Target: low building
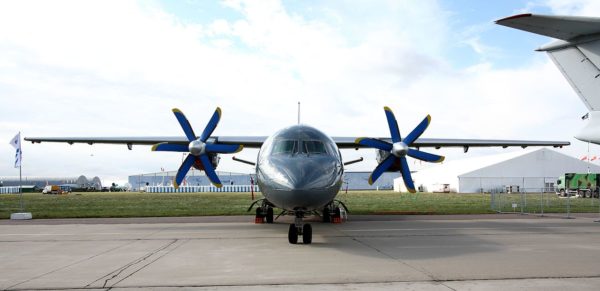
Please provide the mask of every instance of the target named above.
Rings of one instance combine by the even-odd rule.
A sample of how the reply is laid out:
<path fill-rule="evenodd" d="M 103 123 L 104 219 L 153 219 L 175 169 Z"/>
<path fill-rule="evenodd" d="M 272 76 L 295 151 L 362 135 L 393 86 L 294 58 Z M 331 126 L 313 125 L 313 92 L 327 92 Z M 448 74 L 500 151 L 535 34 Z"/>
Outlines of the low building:
<path fill-rule="evenodd" d="M 23 185 L 36 186 L 36 189 L 43 189 L 47 185 L 75 185 L 79 188 L 83 189 L 92 188 L 99 191 L 102 187 L 101 179 L 97 176 L 90 179 L 83 175 L 79 176 L 68 177 L 32 176 L 23 176 L 20 181 L 19 176 L 6 176 L 0 177 L 0 186 L 19 186 L 19 182 Z"/>
<path fill-rule="evenodd" d="M 344 177 L 344 183 L 341 190 L 389 190 L 393 189 L 394 179 L 400 174 L 391 172 L 385 173 L 372 185 L 367 184 L 371 172 L 345 172 Z M 132 175 L 128 177 L 128 182 L 131 186 L 132 191 L 138 191 L 148 186 L 172 186 L 172 182 L 176 174 L 176 170 L 160 172 Z M 251 185 L 251 176 L 255 181 L 255 175 L 253 174 L 216 171 L 223 185 Z M 208 186 L 211 184 L 204 172 L 193 169 L 189 171 L 182 186 Z"/>

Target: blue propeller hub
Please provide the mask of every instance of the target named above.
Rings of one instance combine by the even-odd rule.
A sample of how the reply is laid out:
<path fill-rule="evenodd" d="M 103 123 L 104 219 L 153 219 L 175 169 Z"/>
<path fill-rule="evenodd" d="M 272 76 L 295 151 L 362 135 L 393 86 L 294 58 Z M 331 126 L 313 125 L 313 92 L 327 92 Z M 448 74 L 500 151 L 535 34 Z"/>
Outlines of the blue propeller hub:
<path fill-rule="evenodd" d="M 392 154 L 398 158 L 406 156 L 408 152 L 409 148 L 405 143 L 401 142 L 397 142 L 392 144 L 392 148 L 391 153 Z"/>
<path fill-rule="evenodd" d="M 195 140 L 190 142 L 188 147 L 189 149 L 190 154 L 196 156 L 200 156 L 200 155 L 205 153 L 206 149 L 206 144 L 203 142 L 199 140 Z"/>

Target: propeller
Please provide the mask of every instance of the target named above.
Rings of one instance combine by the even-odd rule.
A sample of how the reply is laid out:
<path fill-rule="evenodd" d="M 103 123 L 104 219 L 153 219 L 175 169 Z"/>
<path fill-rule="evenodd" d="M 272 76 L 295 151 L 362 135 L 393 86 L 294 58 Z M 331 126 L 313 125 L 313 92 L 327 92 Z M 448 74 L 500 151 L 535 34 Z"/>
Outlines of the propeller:
<path fill-rule="evenodd" d="M 392 143 L 372 138 L 357 138 L 354 143 L 390 153 L 374 170 L 369 177 L 369 184 L 371 185 L 385 172 L 394 166 L 399 167 L 403 180 L 408 191 L 412 193 L 416 192 L 406 157 L 407 156 L 424 161 L 438 163 L 443 161 L 444 157 L 424 152 L 410 147 L 423 133 L 427 128 L 431 120 L 430 114 L 425 117 L 409 135 L 402 139 L 400 133 L 396 119 L 391 109 L 387 105 L 384 109 L 390 131 Z"/>
<path fill-rule="evenodd" d="M 228 153 L 235 153 L 243 150 L 243 145 L 222 144 L 212 143 L 207 143 L 208 139 L 215 129 L 219 122 L 221 117 L 221 110 L 218 106 L 199 138 L 196 136 L 189 122 L 183 113 L 177 108 L 172 109 L 173 112 L 189 141 L 188 145 L 177 143 L 164 142 L 153 145 L 152 150 L 157 151 L 182 152 L 189 152 L 178 170 L 173 183 L 176 190 L 184 179 L 189 170 L 192 166 L 204 170 L 211 183 L 218 188 L 223 187 L 209 158 L 209 154 Z"/>

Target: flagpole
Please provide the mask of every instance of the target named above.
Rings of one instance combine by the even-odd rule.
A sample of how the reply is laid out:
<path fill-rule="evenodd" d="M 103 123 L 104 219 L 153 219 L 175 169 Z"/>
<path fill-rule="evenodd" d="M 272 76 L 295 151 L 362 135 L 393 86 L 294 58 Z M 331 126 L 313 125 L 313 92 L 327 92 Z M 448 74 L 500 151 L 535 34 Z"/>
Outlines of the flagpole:
<path fill-rule="evenodd" d="M 23 196 L 22 185 L 22 158 L 19 167 L 19 184 L 20 202 L 20 211 L 23 212 L 23 199 L 22 194 Z M 22 156 L 22 153 L 21 154 Z"/>

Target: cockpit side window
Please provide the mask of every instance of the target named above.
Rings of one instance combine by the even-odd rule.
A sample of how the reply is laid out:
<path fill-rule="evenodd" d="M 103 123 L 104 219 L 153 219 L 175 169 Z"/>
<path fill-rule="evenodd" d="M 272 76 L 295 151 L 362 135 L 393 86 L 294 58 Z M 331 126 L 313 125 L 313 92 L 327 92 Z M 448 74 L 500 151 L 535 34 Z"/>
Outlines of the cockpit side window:
<path fill-rule="evenodd" d="M 307 141 L 303 141 L 304 151 L 306 153 L 310 155 L 311 154 L 327 154 L 327 151 L 323 142 L 315 140 L 305 140 Z"/>
<path fill-rule="evenodd" d="M 275 140 L 273 145 L 272 154 L 294 154 L 297 150 L 298 146 L 298 142 L 294 140 Z"/>

